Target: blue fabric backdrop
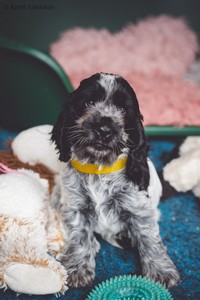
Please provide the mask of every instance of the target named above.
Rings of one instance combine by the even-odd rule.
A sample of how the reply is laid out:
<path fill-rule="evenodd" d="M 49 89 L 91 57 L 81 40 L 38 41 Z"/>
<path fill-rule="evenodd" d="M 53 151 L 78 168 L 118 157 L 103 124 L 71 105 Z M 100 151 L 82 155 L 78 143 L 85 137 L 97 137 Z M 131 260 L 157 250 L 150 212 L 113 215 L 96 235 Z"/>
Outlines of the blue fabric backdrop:
<path fill-rule="evenodd" d="M 159 206 L 161 212 L 160 225 L 160 230 L 164 243 L 167 247 L 170 256 L 176 265 L 181 275 L 181 281 L 177 287 L 170 291 L 175 300 L 185 300 L 189 299 L 196 300 L 200 299 L 200 213 L 199 200 L 195 198 L 193 194 L 189 193 L 177 193 L 171 197 L 161 202 Z M 70 289 L 66 292 L 65 296 L 61 296 L 60 300 L 84 300 L 94 286 L 105 280 L 118 275 L 129 274 L 141 274 L 141 268 L 137 250 L 124 250 L 116 248 L 99 238 L 101 245 L 101 249 L 96 258 L 96 278 L 93 286 L 79 289 Z M 167 155 L 173 150 L 176 145 L 176 140 L 162 140 L 150 140 L 151 151 L 150 156 L 158 171 L 162 171 L 162 167 L 166 163 Z M 52 300 L 57 298 L 54 295 L 40 296 L 34 296 L 20 295 L 19 297 L 13 292 L 9 290 L 6 291 L 0 290 L 0 300 L 9 300 L 16 299 L 23 300 L 27 299 L 34 300 Z M 3 142 L 9 137 L 13 137 L 15 134 L 0 130 L 0 149 L 3 149 Z"/>

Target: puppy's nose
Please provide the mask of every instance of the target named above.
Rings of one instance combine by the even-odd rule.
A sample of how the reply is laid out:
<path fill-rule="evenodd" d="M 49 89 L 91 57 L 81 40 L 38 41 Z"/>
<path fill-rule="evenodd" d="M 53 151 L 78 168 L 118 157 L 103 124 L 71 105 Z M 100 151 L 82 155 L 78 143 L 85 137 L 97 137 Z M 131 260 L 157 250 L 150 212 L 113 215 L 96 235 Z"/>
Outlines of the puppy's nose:
<path fill-rule="evenodd" d="M 103 138 L 107 138 L 111 136 L 112 132 L 111 128 L 106 125 L 102 126 L 98 128 L 97 132 L 99 136 L 99 137 Z"/>

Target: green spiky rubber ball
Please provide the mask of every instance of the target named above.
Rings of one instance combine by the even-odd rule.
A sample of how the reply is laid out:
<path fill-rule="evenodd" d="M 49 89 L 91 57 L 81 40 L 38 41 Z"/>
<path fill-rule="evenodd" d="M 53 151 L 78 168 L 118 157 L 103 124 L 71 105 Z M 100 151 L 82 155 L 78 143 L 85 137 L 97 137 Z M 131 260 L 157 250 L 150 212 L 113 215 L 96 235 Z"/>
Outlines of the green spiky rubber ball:
<path fill-rule="evenodd" d="M 137 276 L 126 275 L 122 276 L 116 277 L 99 284 L 96 288 L 94 288 L 91 292 L 86 300 L 174 300 L 169 292 L 169 291 L 164 288 L 161 284 L 153 282 L 148 279 L 141 277 L 143 276 Z"/>

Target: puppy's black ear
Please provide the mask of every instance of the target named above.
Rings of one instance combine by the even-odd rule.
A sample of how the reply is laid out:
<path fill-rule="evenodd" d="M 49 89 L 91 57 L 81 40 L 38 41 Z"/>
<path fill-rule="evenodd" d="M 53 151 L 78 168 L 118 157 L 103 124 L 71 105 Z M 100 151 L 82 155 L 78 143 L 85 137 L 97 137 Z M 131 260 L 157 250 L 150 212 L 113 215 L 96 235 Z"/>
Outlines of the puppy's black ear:
<path fill-rule="evenodd" d="M 58 150 L 59 154 L 59 159 L 64 162 L 66 162 L 70 159 L 71 155 L 71 149 L 69 141 L 69 131 L 70 127 L 74 125 L 71 114 L 71 102 L 68 98 L 63 109 L 59 115 L 51 133 L 51 139 L 56 145 L 56 149 Z"/>
<path fill-rule="evenodd" d="M 149 170 L 147 162 L 148 152 L 149 148 L 144 131 L 144 128 L 142 122 L 143 118 L 139 110 L 138 102 L 135 106 L 136 113 L 130 117 L 128 126 L 131 130 L 128 130 L 129 140 L 128 139 L 129 150 L 126 170 L 126 174 L 127 178 L 139 187 L 139 190 L 147 190 L 149 183 Z M 136 95 L 134 100 L 137 101 Z"/>

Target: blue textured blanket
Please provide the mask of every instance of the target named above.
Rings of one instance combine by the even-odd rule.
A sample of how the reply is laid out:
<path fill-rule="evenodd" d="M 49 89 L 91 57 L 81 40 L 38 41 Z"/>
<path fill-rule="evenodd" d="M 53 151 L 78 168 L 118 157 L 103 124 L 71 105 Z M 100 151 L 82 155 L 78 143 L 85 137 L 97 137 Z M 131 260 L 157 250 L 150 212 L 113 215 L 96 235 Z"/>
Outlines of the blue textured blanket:
<path fill-rule="evenodd" d="M 161 211 L 160 226 L 160 230 L 164 243 L 167 247 L 170 256 L 176 265 L 181 275 L 181 281 L 177 287 L 170 291 L 175 300 L 185 300 L 189 299 L 196 300 L 200 299 L 200 206 L 200 201 L 194 197 L 193 193 L 177 193 L 160 203 L 159 207 Z M 129 274 L 141 274 L 141 268 L 137 250 L 123 250 L 114 247 L 99 238 L 101 245 L 101 249 L 96 258 L 96 278 L 93 286 L 80 289 L 74 289 L 70 288 L 65 295 L 60 297 L 61 300 L 84 300 L 94 286 L 105 280 L 118 275 Z M 150 144 L 151 148 L 150 155 L 158 171 L 162 171 L 162 167 L 166 162 L 167 155 L 172 151 L 176 145 L 176 141 L 168 140 L 150 140 Z M 0 290 L 0 300 L 8 300 L 17 299 L 22 300 L 26 299 L 35 300 L 55 300 L 56 296 L 52 295 L 42 296 L 34 296 L 20 295 L 19 297 L 13 292 L 9 290 L 6 291 Z M 3 142 L 9 137 L 13 137 L 14 134 L 5 132 L 0 130 L 0 149 L 3 149 Z"/>

